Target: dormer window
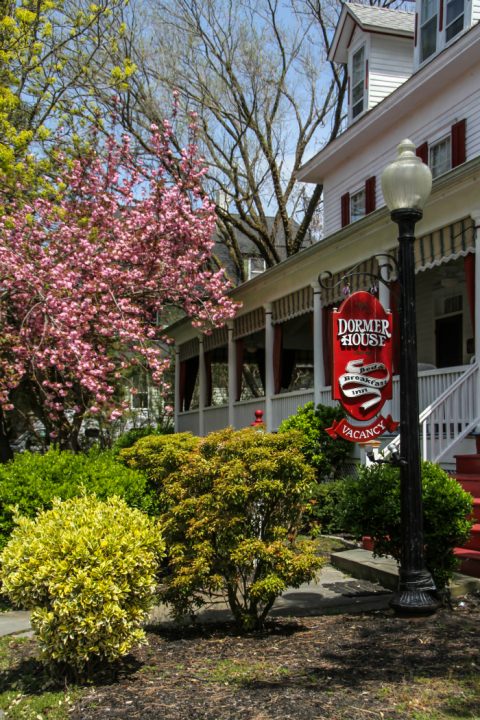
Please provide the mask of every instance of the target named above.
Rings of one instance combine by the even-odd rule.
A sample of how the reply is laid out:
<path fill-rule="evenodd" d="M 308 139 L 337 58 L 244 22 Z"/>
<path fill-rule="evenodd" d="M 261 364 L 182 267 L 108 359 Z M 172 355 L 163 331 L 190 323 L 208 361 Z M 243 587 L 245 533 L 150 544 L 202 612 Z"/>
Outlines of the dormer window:
<path fill-rule="evenodd" d="M 365 108 L 364 96 L 365 92 L 365 47 L 363 46 L 353 54 L 352 61 L 352 83 L 351 94 L 352 118 L 357 117 Z"/>
<path fill-rule="evenodd" d="M 430 146 L 429 151 L 429 163 L 432 174 L 434 178 L 450 170 L 452 166 L 451 159 L 451 141 L 450 134 Z"/>
<path fill-rule="evenodd" d="M 438 0 L 421 0 L 421 26 L 420 30 L 421 46 L 421 63 L 435 53 L 437 48 L 438 5 Z"/>
<path fill-rule="evenodd" d="M 445 36 L 447 42 L 464 29 L 464 20 L 465 0 L 447 0 L 446 9 L 446 19 Z"/>
<path fill-rule="evenodd" d="M 350 197 L 350 222 L 354 222 L 360 219 L 365 216 L 366 212 L 366 205 L 365 203 L 366 199 L 365 190 L 361 189 L 360 191 L 353 193 Z"/>
<path fill-rule="evenodd" d="M 266 262 L 264 258 L 255 256 L 247 258 L 247 279 L 250 280 L 258 275 L 262 274 L 266 269 Z"/>

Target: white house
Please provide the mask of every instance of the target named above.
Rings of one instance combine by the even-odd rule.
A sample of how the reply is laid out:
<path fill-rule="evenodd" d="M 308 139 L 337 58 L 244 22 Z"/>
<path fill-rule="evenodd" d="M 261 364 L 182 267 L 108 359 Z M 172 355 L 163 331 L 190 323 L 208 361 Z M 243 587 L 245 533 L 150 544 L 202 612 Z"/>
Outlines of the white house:
<path fill-rule="evenodd" d="M 331 403 L 329 313 L 342 300 L 348 271 L 356 271 L 348 280 L 351 289 L 370 289 L 397 247 L 396 226 L 392 222 L 382 196 L 380 178 L 384 167 L 395 158 L 398 143 L 408 137 L 415 143 L 418 155 L 430 165 L 434 177 L 432 193 L 417 228 L 416 269 L 419 387 L 424 456 L 436 460 L 449 457 L 480 422 L 480 380 L 477 360 L 480 356 L 480 263 L 474 263 L 480 240 L 480 0 L 417 0 L 416 14 L 345 2 L 333 42 L 331 58 L 349 68 L 348 128 L 302 167 L 298 181 L 324 184 L 324 239 L 232 291 L 232 296 L 243 304 L 231 325 L 200 337 L 186 320 L 169 328 L 177 344 L 175 421 L 177 431 L 190 430 L 201 435 L 229 424 L 239 428 L 251 424 L 256 408 L 264 411 L 267 428 L 275 430 L 280 422 L 308 401 Z M 393 274 L 386 285 L 379 283 L 380 300 L 395 313 L 398 288 Z M 329 288 L 321 287 L 317 278 L 328 270 L 334 275 Z M 399 418 L 398 377 L 391 411 L 394 418 Z M 212 376 L 218 389 L 212 393 Z M 223 392 L 217 392 L 223 377 Z"/>

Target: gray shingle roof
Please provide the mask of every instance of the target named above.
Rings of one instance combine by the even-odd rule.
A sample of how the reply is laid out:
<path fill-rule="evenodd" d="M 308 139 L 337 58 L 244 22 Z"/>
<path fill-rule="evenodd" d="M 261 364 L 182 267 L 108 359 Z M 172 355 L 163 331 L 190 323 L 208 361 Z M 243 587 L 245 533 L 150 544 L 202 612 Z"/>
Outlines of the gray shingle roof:
<path fill-rule="evenodd" d="M 346 8 L 362 29 L 366 30 L 371 29 L 383 30 L 389 32 L 414 33 L 414 22 L 415 14 L 412 12 L 393 10 L 386 8 L 355 3 L 345 3 Z"/>

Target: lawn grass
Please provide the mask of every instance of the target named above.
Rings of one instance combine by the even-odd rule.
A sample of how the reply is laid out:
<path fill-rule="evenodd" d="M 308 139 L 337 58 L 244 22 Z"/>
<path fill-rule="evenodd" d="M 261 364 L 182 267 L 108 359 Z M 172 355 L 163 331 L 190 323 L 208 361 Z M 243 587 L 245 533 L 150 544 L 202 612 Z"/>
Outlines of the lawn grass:
<path fill-rule="evenodd" d="M 0 708 L 3 712 L 6 720 L 66 720 L 69 716 L 69 711 L 80 690 L 65 687 L 61 688 L 51 680 L 42 664 L 35 658 L 36 646 L 35 641 L 30 638 L 17 638 L 9 636 L 0 638 Z"/>
<path fill-rule="evenodd" d="M 413 681 L 397 684 L 382 685 L 376 697 L 382 700 L 390 711 L 386 710 L 382 720 L 391 720 L 398 717 L 399 712 L 411 720 L 480 720 L 480 676 L 473 674 L 469 677 L 460 679 L 456 677 L 446 678 L 417 678 Z"/>

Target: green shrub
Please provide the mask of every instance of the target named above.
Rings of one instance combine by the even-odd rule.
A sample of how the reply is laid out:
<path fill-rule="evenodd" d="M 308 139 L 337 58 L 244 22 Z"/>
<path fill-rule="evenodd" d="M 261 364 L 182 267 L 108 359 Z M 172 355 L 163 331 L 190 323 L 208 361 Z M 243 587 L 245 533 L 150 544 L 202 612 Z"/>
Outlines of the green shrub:
<path fill-rule="evenodd" d="M 351 452 L 351 443 L 341 438 L 332 439 L 325 430 L 332 425 L 334 421 L 344 417 L 344 411 L 339 407 L 330 407 L 319 404 L 315 410 L 314 404 L 311 402 L 298 409 L 297 413 L 289 417 L 280 424 L 278 432 L 285 432 L 293 429 L 301 432 L 303 437 L 302 450 L 307 460 L 315 469 L 318 481 L 322 481 L 343 476 L 345 463 Z"/>
<path fill-rule="evenodd" d="M 161 521 L 167 548 L 169 570 L 162 599 L 172 603 L 176 617 L 192 613 L 214 595 L 226 597 L 237 624 L 246 630 L 261 626 L 276 597 L 289 586 L 295 587 L 312 578 L 324 561 L 315 555 L 314 545 L 311 541 L 295 542 L 295 536 L 301 524 L 302 509 L 310 493 L 313 473 L 298 447 L 301 437 L 294 432 L 273 435 L 250 428 L 239 431 L 228 429 L 211 434 L 196 444 L 190 440 L 190 451 L 185 450 L 181 463 L 170 473 L 162 477 L 161 505 L 165 508 Z"/>
<path fill-rule="evenodd" d="M 112 446 L 112 452 L 116 457 L 123 449 L 132 447 L 139 439 L 153 435 L 158 435 L 173 434 L 173 426 L 169 425 L 165 426 L 156 426 L 148 425 L 143 427 L 133 428 L 121 434 L 115 441 Z"/>
<path fill-rule="evenodd" d="M 121 451 L 119 457 L 132 470 L 140 471 L 146 477 L 146 492 L 148 496 L 152 512 L 159 512 L 159 502 L 165 477 L 179 468 L 186 462 L 191 451 L 197 448 L 200 442 L 200 438 L 189 433 L 179 433 L 172 435 L 152 435 L 139 439 L 131 448 L 127 448 Z"/>
<path fill-rule="evenodd" d="M 55 500 L 52 509 L 40 513 L 35 520 L 19 517 L 11 538 L 0 557 L 3 588 L 14 603 L 32 610 L 31 621 L 44 657 L 50 662 L 64 664 L 79 674 L 90 671 L 95 661 L 113 661 L 128 652 L 133 644 L 143 639 L 144 633 L 140 626 L 146 618 L 153 600 L 158 556 L 163 550 L 163 544 L 154 521 L 136 509 L 130 509 L 121 498 L 110 498 L 104 503 L 91 495 L 62 502 Z"/>
<path fill-rule="evenodd" d="M 303 529 L 305 532 L 313 534 L 320 532 L 323 534 L 334 534 L 344 532 L 338 516 L 338 506 L 343 494 L 344 486 L 344 480 L 335 480 L 314 484 L 311 498 L 308 503 L 304 517 L 305 525 Z"/>
<path fill-rule="evenodd" d="M 358 538 L 367 535 L 373 539 L 375 553 L 379 555 L 391 555 L 400 561 L 401 533 L 400 510 L 400 469 L 387 465 L 373 465 L 359 469 L 358 479 L 345 481 L 344 491 L 339 504 L 339 521 L 344 529 Z M 453 552 L 453 548 L 464 543 L 468 539 L 472 521 L 467 519 L 472 509 L 472 498 L 458 483 L 437 465 L 425 461 L 422 467 L 425 556 L 426 564 L 433 576 L 438 589 L 442 590 L 448 583 L 457 565 Z"/>
<path fill-rule="evenodd" d="M 33 518 L 39 510 L 51 507 L 53 498 L 57 497 L 64 500 L 82 494 L 84 488 L 88 493 L 95 493 L 101 500 L 114 495 L 123 497 L 129 506 L 149 510 L 149 500 L 144 476 L 139 472 L 132 470 L 117 462 L 111 453 L 92 449 L 88 454 L 77 454 L 52 448 L 43 455 L 37 453 L 25 452 L 16 456 L 13 461 L 0 466 L 0 549 L 5 545 L 13 528 L 14 507 L 17 506 L 20 514 Z"/>

